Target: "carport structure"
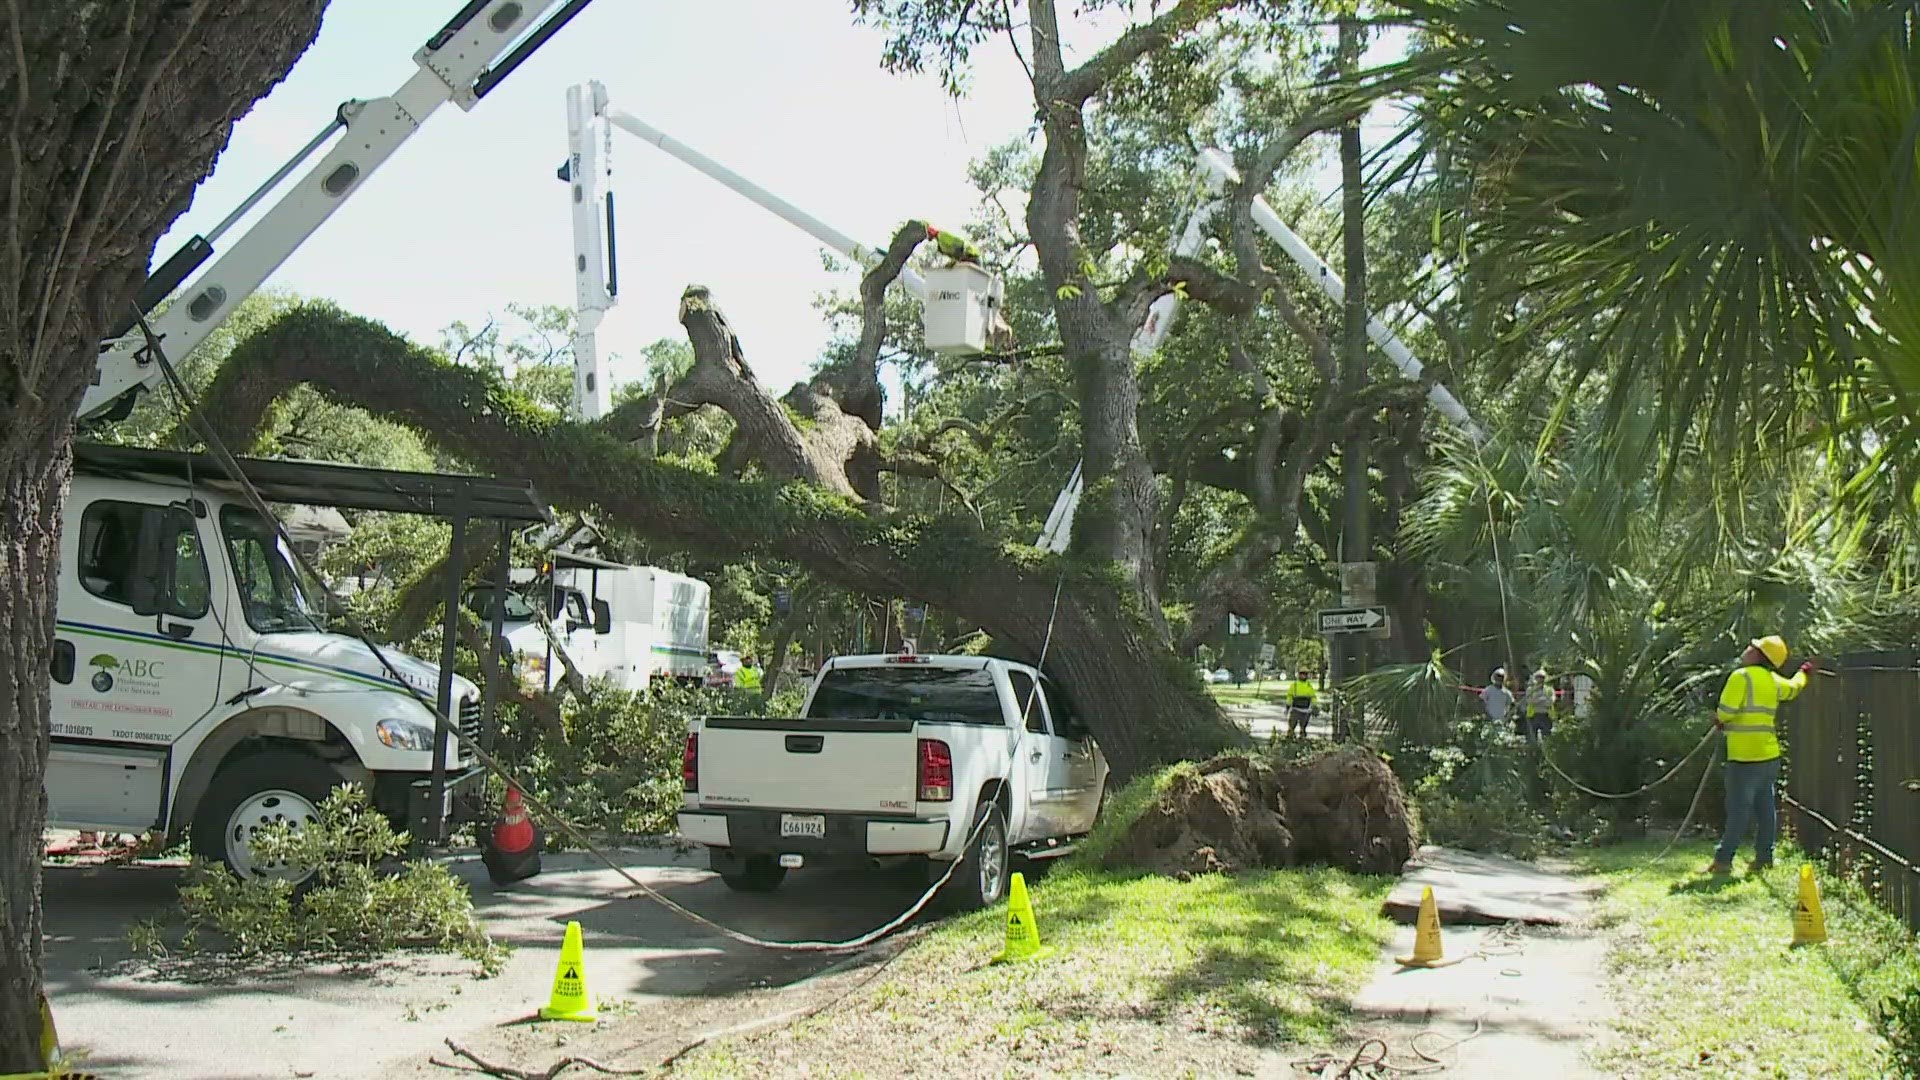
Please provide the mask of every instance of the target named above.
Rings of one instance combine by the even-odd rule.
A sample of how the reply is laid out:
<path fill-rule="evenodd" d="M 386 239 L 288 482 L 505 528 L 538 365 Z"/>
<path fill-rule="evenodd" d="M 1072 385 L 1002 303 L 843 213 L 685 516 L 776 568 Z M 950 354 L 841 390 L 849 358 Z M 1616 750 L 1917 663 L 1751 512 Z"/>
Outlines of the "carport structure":
<path fill-rule="evenodd" d="M 529 481 L 446 473 L 426 473 L 307 461 L 234 457 L 245 483 L 214 455 L 96 443 L 75 443 L 75 470 L 92 475 L 130 479 L 163 479 L 242 495 L 248 483 L 268 503 L 431 516 L 449 521 L 451 527 L 436 706 L 437 715 L 431 778 L 413 785 L 408 819 L 414 837 L 436 844 L 445 840 L 449 808 L 446 748 L 454 718 L 453 683 L 467 532 L 478 523 L 495 522 L 498 530 L 497 570 L 500 581 L 507 580 L 514 528 L 553 520 L 548 508 Z M 477 731 L 462 732 L 490 750 L 496 730 L 501 664 L 495 663 L 483 671 L 483 701 Z M 502 634 L 502 604 L 493 606 L 489 639 L 496 651 Z"/>

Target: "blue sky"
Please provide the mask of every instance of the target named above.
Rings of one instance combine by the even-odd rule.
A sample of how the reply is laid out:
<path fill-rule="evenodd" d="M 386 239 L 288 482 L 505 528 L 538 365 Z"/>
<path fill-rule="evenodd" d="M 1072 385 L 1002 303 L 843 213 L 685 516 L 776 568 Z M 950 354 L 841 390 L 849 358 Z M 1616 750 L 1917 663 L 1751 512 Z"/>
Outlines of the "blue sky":
<path fill-rule="evenodd" d="M 976 202 L 965 167 L 994 143 L 1025 133 L 1033 107 L 1024 74 L 1005 45 L 983 51 L 970 97 L 954 103 L 931 78 L 898 78 L 879 69 L 881 35 L 854 26 L 843 0 L 597 0 L 469 114 L 445 105 L 268 282 L 328 299 L 427 343 L 456 318 L 477 322 L 511 302 L 573 304 L 567 188 L 553 174 L 566 155 L 565 88 L 590 78 L 606 82 L 612 101 L 852 235 L 877 245 L 910 216 L 964 226 Z M 818 242 L 649 146 L 616 132 L 614 157 L 622 300 L 601 330 L 602 347 L 630 358 L 655 337 L 681 335 L 673 316 L 682 286 L 697 281 L 713 288 L 764 380 L 779 388 L 803 374 L 827 335 L 811 303 L 823 291 L 852 281 L 823 271 Z M 383 97 L 413 73 L 412 53 L 458 6 L 455 0 L 333 0 L 316 43 L 282 82 L 236 126 L 231 143 L 155 255 L 162 260 L 186 237 L 209 228 L 326 124 L 342 99 Z"/>

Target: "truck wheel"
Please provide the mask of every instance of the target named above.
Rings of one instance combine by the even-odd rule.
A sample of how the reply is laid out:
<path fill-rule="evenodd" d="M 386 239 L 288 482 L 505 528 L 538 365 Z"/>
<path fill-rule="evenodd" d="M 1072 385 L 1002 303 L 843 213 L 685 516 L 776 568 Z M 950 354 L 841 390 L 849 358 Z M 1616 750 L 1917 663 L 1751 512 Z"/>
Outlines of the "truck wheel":
<path fill-rule="evenodd" d="M 289 822 L 298 827 L 318 820 L 320 805 L 345 779 L 324 761 L 292 751 L 268 751 L 227 762 L 215 776 L 196 811 L 192 831 L 192 852 L 205 860 L 223 863 L 242 879 L 282 879 L 298 886 L 312 876 L 312 869 L 255 861 L 248 841 L 263 827 L 278 822 Z"/>
<path fill-rule="evenodd" d="M 765 855 L 747 856 L 738 872 L 721 874 L 726 885 L 735 892 L 770 893 L 776 890 L 783 881 L 787 870 L 780 866 L 773 856 Z"/>
<path fill-rule="evenodd" d="M 970 911 L 990 907 L 1004 899 L 1008 887 L 1010 859 L 1005 815 L 997 803 L 989 801 L 978 804 L 974 821 L 975 835 L 964 856 L 943 890 L 943 899 L 953 910 Z"/>

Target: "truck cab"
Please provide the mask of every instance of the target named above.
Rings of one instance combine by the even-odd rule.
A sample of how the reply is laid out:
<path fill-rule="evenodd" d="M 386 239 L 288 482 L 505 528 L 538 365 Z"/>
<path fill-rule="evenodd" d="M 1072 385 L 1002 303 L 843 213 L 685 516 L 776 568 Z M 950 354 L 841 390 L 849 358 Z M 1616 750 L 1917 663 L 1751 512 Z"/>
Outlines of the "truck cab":
<path fill-rule="evenodd" d="M 362 784 L 375 806 L 404 829 L 417 822 L 434 771 L 435 715 L 410 690 L 433 702 L 442 684 L 438 667 L 396 652 L 385 653 L 404 683 L 360 640 L 330 632 L 276 530 L 199 455 L 80 444 L 65 510 L 51 686 L 51 743 L 46 780 L 50 826 L 112 832 L 163 831 L 172 841 L 188 835 L 195 853 L 247 875 L 288 875 L 287 869 L 255 865 L 247 839 L 266 823 L 309 821 L 333 787 Z M 443 739 L 441 819 L 478 791 L 482 778 L 463 739 Z M 453 676 L 451 714 L 467 735 L 478 735 L 482 701 L 473 682 Z M 300 463 L 256 462 L 248 468 L 306 477 L 380 472 Z M 300 484 L 281 482 L 282 495 L 302 495 Z"/>
<path fill-rule="evenodd" d="M 503 602 L 502 634 L 511 650 L 515 674 L 531 686 L 551 691 L 562 677 L 562 666 L 534 612 L 543 605 L 555 638 L 584 677 L 606 679 L 621 689 L 642 690 L 659 680 L 698 684 L 706 669 L 710 587 L 706 582 L 658 568 L 611 563 L 573 552 L 553 552 L 553 564 L 538 579 L 528 570 L 525 583 L 502 591 L 489 584 L 469 591 L 465 603 L 483 622 L 490 619 L 496 596 Z"/>

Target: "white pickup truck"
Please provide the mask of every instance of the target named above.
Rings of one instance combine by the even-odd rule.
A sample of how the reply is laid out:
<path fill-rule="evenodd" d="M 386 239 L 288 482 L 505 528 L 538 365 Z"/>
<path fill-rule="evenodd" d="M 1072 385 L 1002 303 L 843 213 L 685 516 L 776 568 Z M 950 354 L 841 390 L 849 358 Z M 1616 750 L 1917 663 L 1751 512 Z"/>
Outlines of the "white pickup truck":
<path fill-rule="evenodd" d="M 943 892 L 946 902 L 961 909 L 989 906 L 1004 897 L 1013 856 L 1040 859 L 1066 854 L 1074 840 L 1092 830 L 1110 770 L 1063 689 L 1030 666 L 996 658 L 952 655 L 867 655 L 836 657 L 822 666 L 799 718 L 707 717 L 690 723 L 683 760 L 684 802 L 678 825 L 683 838 L 708 846 L 712 866 L 734 890 L 765 892 L 777 888 L 789 868 L 820 862 L 921 863 L 934 882 L 961 860 Z"/>

